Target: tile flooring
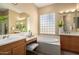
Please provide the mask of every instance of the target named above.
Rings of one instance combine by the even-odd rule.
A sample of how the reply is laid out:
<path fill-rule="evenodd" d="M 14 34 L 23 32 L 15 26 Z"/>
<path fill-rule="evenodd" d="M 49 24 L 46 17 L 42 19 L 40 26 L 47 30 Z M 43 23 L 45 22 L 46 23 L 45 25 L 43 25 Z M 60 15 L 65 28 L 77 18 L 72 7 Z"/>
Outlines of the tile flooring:
<path fill-rule="evenodd" d="M 42 54 L 43 55 L 60 55 L 60 40 L 59 36 L 46 35 L 39 35 L 37 40 L 39 44 L 39 47 L 37 48 L 37 52 Z"/>
<path fill-rule="evenodd" d="M 39 35 L 37 40 L 39 44 L 39 46 L 36 51 L 38 52 L 38 55 L 61 55 L 60 43 L 60 37 L 59 36 L 45 35 Z M 76 55 L 78 54 L 67 51 L 63 51 L 63 54 L 62 55 Z"/>

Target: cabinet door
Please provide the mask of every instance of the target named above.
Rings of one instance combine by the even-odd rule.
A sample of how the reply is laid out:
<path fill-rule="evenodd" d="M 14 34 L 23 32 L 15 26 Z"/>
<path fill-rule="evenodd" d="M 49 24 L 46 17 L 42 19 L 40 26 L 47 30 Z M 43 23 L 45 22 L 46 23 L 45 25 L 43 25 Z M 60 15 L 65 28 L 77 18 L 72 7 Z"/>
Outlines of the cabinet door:
<path fill-rule="evenodd" d="M 2 49 L 4 50 L 0 50 L 0 55 L 11 55 L 11 50 L 7 49 L 9 50 L 6 49 Z"/>
<path fill-rule="evenodd" d="M 18 46 L 14 48 L 13 49 L 13 55 L 25 55 L 26 53 L 25 45 L 20 45 L 22 46 Z"/>
<path fill-rule="evenodd" d="M 78 52 L 79 52 L 79 37 L 77 36 L 72 36 L 70 47 L 71 46 L 70 50 L 71 48 L 71 51 Z"/>
<path fill-rule="evenodd" d="M 70 37 L 68 36 L 62 36 L 60 37 L 61 41 L 60 39 L 61 43 L 61 49 L 68 50 L 69 50 L 70 46 Z"/>

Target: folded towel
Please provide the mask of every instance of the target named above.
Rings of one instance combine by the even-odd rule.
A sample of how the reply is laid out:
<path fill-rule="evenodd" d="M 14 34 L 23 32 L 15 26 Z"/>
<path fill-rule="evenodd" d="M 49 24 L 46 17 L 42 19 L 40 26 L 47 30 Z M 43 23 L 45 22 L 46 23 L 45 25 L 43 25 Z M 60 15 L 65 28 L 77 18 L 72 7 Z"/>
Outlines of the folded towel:
<path fill-rule="evenodd" d="M 32 51 L 40 45 L 37 43 L 33 43 L 27 46 L 27 50 Z"/>

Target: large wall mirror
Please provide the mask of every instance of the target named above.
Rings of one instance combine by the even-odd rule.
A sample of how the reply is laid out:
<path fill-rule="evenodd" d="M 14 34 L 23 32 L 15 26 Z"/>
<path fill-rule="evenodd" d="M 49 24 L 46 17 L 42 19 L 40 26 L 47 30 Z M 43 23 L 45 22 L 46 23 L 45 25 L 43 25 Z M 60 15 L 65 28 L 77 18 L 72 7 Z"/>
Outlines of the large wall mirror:
<path fill-rule="evenodd" d="M 8 9 L 5 9 L 1 8 L 0 11 L 0 35 L 7 34 L 8 32 L 8 25 L 9 27 L 8 22 Z"/>
<path fill-rule="evenodd" d="M 16 31 L 19 32 L 23 32 L 27 31 L 27 23 L 26 25 L 27 22 L 26 21 L 28 16 L 24 13 L 20 13 L 18 17 L 17 15 L 16 26 Z"/>
<path fill-rule="evenodd" d="M 30 15 L 29 15 L 25 13 L 20 13 L 18 17 L 17 15 L 16 26 L 16 32 L 26 32 L 31 31 L 31 28 L 32 24 L 31 26 L 32 23 Z"/>
<path fill-rule="evenodd" d="M 65 32 L 79 32 L 79 11 L 75 10 L 72 12 L 68 12 L 60 13 L 60 19 L 62 19 L 64 23 L 63 30 Z"/>
<path fill-rule="evenodd" d="M 75 27 L 77 32 L 79 32 L 79 11 L 74 12 L 76 13 L 76 16 L 74 18 Z"/>

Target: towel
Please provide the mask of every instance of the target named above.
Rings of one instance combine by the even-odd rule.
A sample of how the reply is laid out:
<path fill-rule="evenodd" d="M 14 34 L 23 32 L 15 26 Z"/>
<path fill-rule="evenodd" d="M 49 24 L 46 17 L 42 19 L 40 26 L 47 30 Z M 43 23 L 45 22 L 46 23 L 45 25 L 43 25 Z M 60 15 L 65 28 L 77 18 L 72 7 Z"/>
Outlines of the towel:
<path fill-rule="evenodd" d="M 31 44 L 26 47 L 28 49 L 26 50 L 32 51 L 40 45 L 37 43 L 33 43 Z"/>

